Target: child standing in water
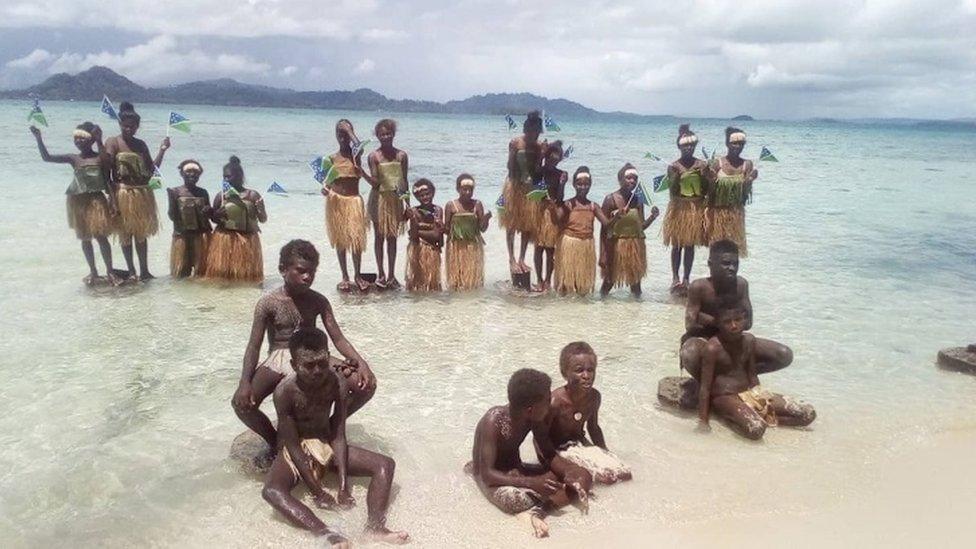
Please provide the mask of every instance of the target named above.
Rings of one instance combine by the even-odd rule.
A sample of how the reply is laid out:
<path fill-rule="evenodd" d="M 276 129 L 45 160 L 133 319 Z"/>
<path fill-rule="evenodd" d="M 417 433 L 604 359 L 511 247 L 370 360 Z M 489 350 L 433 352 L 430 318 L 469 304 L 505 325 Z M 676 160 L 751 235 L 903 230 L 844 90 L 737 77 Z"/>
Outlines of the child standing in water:
<path fill-rule="evenodd" d="M 213 204 L 213 219 L 217 226 L 210 240 L 204 277 L 208 279 L 235 282 L 262 283 L 264 279 L 259 223 L 265 223 L 268 219 L 263 198 L 256 190 L 244 188 L 245 176 L 239 157 L 231 156 L 228 163 L 223 167 L 223 178 L 228 187 L 215 196 Z"/>
<path fill-rule="evenodd" d="M 331 185 L 323 187 L 322 192 L 326 198 L 326 227 L 331 246 L 336 250 L 341 272 L 342 279 L 338 286 L 339 291 L 349 291 L 353 289 L 349 277 L 347 263 L 347 251 L 352 257 L 355 287 L 362 291 L 367 291 L 370 285 L 361 276 L 361 258 L 365 245 L 368 221 L 366 217 L 364 203 L 359 191 L 359 178 L 366 176 L 361 167 L 361 149 L 354 157 L 351 144 L 359 142 L 350 121 L 343 119 L 336 122 L 335 133 L 340 149 L 329 157 L 338 176 Z"/>
<path fill-rule="evenodd" d="M 557 247 L 555 257 L 555 289 L 562 295 L 573 293 L 583 296 L 588 295 L 593 291 L 595 285 L 596 265 L 596 250 L 594 238 L 594 219 L 598 219 L 603 227 L 610 223 L 604 211 L 588 198 L 588 193 L 591 187 L 591 176 L 588 167 L 580 166 L 573 175 L 574 198 L 563 203 L 557 210 L 558 224 L 564 228 Z M 619 217 L 620 213 L 614 213 L 615 217 Z"/>
<path fill-rule="evenodd" d="M 729 421 L 733 429 L 749 439 L 756 440 L 762 438 L 767 426 L 783 425 L 792 426 L 807 426 L 815 420 L 817 414 L 811 405 L 773 393 L 760 386 L 758 378 L 756 351 L 756 339 L 752 334 L 745 332 L 746 314 L 742 307 L 734 305 L 720 310 L 716 320 L 719 332 L 708 340 L 701 371 L 699 395 L 699 417 L 702 427 L 708 428 L 710 411 L 714 409 L 720 416 Z"/>
<path fill-rule="evenodd" d="M 565 184 L 567 180 L 567 173 L 556 166 L 563 158 L 563 151 L 562 142 L 557 140 L 547 145 L 542 173 L 542 178 L 546 185 L 547 195 L 542 201 L 539 223 L 535 239 L 534 262 L 539 283 L 536 287 L 536 291 L 546 291 L 550 289 L 554 266 L 554 258 L 555 250 L 559 241 L 561 228 L 558 222 L 557 213 L 563 204 Z"/>
<path fill-rule="evenodd" d="M 118 114 L 121 134 L 107 141 L 105 150 L 110 159 L 112 168 L 112 180 L 116 186 L 116 196 L 119 214 L 118 234 L 131 279 L 136 277 L 136 270 L 133 262 L 132 249 L 134 241 L 139 261 L 139 280 L 147 280 L 155 277 L 148 270 L 147 255 L 147 238 L 158 233 L 158 217 L 155 197 L 148 183 L 155 169 L 159 167 L 170 144 L 169 138 L 165 137 L 161 143 L 155 159 L 151 158 L 146 143 L 135 137 L 141 119 L 130 102 L 121 102 Z"/>
<path fill-rule="evenodd" d="M 601 240 L 600 265 L 603 270 L 603 282 L 600 295 L 607 296 L 613 287 L 629 286 L 633 295 L 638 296 L 642 293 L 641 280 L 646 274 L 646 249 L 644 232 L 660 214 L 656 206 L 652 207 L 650 216 L 645 220 L 644 215 L 644 206 L 635 193 L 638 182 L 638 172 L 632 164 L 627 163 L 617 172 L 620 189 L 606 196 L 603 205 L 605 217 L 616 217 L 609 225 L 601 227 Z"/>
<path fill-rule="evenodd" d="M 547 419 L 549 427 L 548 432 L 552 443 L 558 450 L 558 455 L 588 471 L 596 482 L 607 484 L 632 479 L 632 472 L 619 458 L 608 450 L 603 433 L 598 421 L 598 415 L 602 399 L 600 392 L 593 387 L 596 375 L 597 359 L 595 352 L 587 342 L 571 342 L 562 349 L 559 361 L 560 371 L 567 384 L 552 392 L 550 413 Z M 584 431 L 584 426 L 592 441 L 587 440 Z"/>
<path fill-rule="evenodd" d="M 374 250 L 377 268 L 377 276 L 376 285 L 382 288 L 398 289 L 400 285 L 395 276 L 397 249 L 397 237 L 404 232 L 404 196 L 407 191 L 408 153 L 393 146 L 397 125 L 393 119 L 382 119 L 376 125 L 374 131 L 381 147 L 368 156 L 368 161 L 371 177 L 368 179 L 372 187 L 369 197 L 368 208 L 374 231 Z M 386 248 L 389 270 L 384 271 L 384 243 Z"/>
<path fill-rule="evenodd" d="M 210 220 L 212 213 L 209 194 L 206 190 L 197 186 L 203 170 L 197 161 L 189 159 L 180 163 L 179 170 L 184 182 L 182 186 L 167 189 L 169 203 L 168 215 L 173 223 L 173 236 L 171 248 L 170 267 L 171 276 L 175 278 L 186 278 L 192 275 L 202 276 L 205 270 L 209 242 L 212 229 Z"/>
<path fill-rule="evenodd" d="M 457 177 L 456 187 L 459 198 L 447 204 L 444 212 L 447 235 L 446 266 L 447 287 L 453 291 L 463 291 L 484 287 L 484 241 L 481 234 L 487 229 L 492 213 L 485 211 L 481 202 L 473 198 L 475 183 L 473 176 L 463 173 Z"/>
<path fill-rule="evenodd" d="M 387 456 L 348 444 L 346 438 L 346 422 L 350 404 L 345 381 L 332 368 L 327 335 L 315 327 L 302 327 L 289 336 L 288 347 L 294 372 L 285 378 L 274 391 L 274 402 L 280 429 L 277 455 L 268 474 L 262 494 L 265 500 L 292 524 L 325 538 L 332 547 L 349 547 L 344 537 L 332 531 L 303 503 L 291 495 L 292 488 L 302 482 L 312 494 L 317 506 L 324 509 L 348 509 L 355 505 L 348 482 L 349 475 L 370 477 L 366 503 L 368 516 L 365 531 L 374 541 L 402 544 L 409 541 L 409 535 L 403 531 L 393 531 L 386 527 L 386 514 L 389 504 L 395 466 L 394 460 Z M 330 463 L 337 469 L 339 489 L 336 499 L 324 490 L 322 480 Z"/>
<path fill-rule="evenodd" d="M 443 213 L 440 207 L 433 204 L 435 189 L 431 181 L 422 178 L 414 183 L 414 194 L 420 205 L 406 210 L 409 221 L 409 244 L 407 249 L 406 280 L 406 287 L 409 292 L 436 292 L 441 290 L 441 253 L 444 237 Z"/>
<path fill-rule="evenodd" d="M 706 211 L 706 233 L 709 244 L 722 240 L 730 240 L 738 246 L 740 257 L 748 256 L 745 223 L 745 204 L 751 200 L 752 184 L 759 175 L 752 162 L 741 157 L 746 141 L 746 134 L 738 128 L 728 127 L 726 131 L 727 155 L 712 162 L 709 175 L 711 180 L 708 195 L 708 207 Z"/>
<path fill-rule="evenodd" d="M 506 231 L 506 241 L 511 273 L 527 273 L 531 271 L 525 261 L 525 257 L 528 245 L 538 227 L 541 206 L 539 202 L 530 200 L 526 196 L 533 188 L 534 183 L 541 178 L 541 166 L 545 151 L 545 144 L 537 142 L 543 130 L 543 121 L 538 111 L 531 111 L 527 116 L 523 126 L 523 135 L 511 140 L 509 144 L 507 168 L 507 178 L 504 184 L 502 195 L 505 208 L 499 222 Z M 514 244 L 516 233 L 522 234 L 519 254 L 517 262 L 514 253 Z"/>
<path fill-rule="evenodd" d="M 75 129 L 72 137 L 80 154 L 52 155 L 48 152 L 38 128 L 31 126 L 30 130 L 36 139 L 42 160 L 46 162 L 71 164 L 75 176 L 66 191 L 67 218 L 69 227 L 75 230 L 76 236 L 81 242 L 81 247 L 89 268 L 89 275 L 82 280 L 87 285 L 93 285 L 99 277 L 95 261 L 92 239 L 97 240 L 108 280 L 113 283 L 117 282 L 113 273 L 111 246 L 107 238 L 113 231 L 113 217 L 115 213 L 115 194 L 109 181 L 110 165 L 105 155 L 92 149 L 95 144 L 102 150 L 100 127 L 86 121 Z"/>
<path fill-rule="evenodd" d="M 707 246 L 704 230 L 704 196 L 707 190 L 706 186 L 708 169 L 706 161 L 693 157 L 699 140 L 686 123 L 679 127 L 677 143 L 681 156 L 668 167 L 668 180 L 672 182 L 669 187 L 670 199 L 663 223 L 663 234 L 664 244 L 671 247 L 671 262 L 673 278 L 671 289 L 672 293 L 687 294 L 690 276 L 695 256 L 695 246 Z M 684 253 L 684 277 L 679 279 L 679 271 Z"/>
<path fill-rule="evenodd" d="M 266 440 L 272 451 L 278 447 L 277 432 L 268 418 L 258 407 L 285 376 L 293 372 L 288 345 L 289 338 L 299 327 L 314 327 L 318 318 L 322 318 L 322 323 L 335 349 L 346 358 L 345 362 L 335 361 L 331 364 L 346 380 L 350 394 L 349 415 L 358 410 L 373 396 L 377 383 L 369 366 L 344 335 L 338 324 L 329 300 L 311 288 L 319 262 L 319 254 L 312 244 L 303 240 L 292 240 L 281 248 L 278 269 L 284 280 L 284 285 L 263 295 L 256 303 L 250 336 L 244 356 L 240 382 L 231 402 L 235 412 L 245 425 Z M 268 340 L 268 355 L 262 363 L 257 363 L 264 338 Z"/>

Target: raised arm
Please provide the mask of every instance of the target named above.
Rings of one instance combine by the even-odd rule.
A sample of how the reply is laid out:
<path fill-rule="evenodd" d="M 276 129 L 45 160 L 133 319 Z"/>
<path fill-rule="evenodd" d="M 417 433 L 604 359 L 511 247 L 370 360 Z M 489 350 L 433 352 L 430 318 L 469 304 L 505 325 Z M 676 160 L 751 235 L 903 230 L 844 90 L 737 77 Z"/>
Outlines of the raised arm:
<path fill-rule="evenodd" d="M 265 202 L 262 196 L 258 192 L 251 190 L 251 191 L 255 197 L 254 203 L 255 205 L 257 218 L 260 223 L 267 223 L 268 217 Z"/>
<path fill-rule="evenodd" d="M 167 135 L 162 141 L 157 152 L 155 159 L 153 159 L 153 164 L 156 168 L 160 167 L 163 161 L 166 152 L 170 146 L 170 140 Z M 148 157 L 148 146 L 146 152 Z"/>
<path fill-rule="evenodd" d="M 51 155 L 48 151 L 43 141 L 40 130 L 34 126 L 30 126 L 30 130 L 35 137 L 41 157 L 44 162 L 57 163 L 66 163 L 74 165 L 74 159 L 75 155 Z"/>
<path fill-rule="evenodd" d="M 652 223 L 656 220 L 659 215 L 659 210 L 657 206 L 652 206 L 650 214 L 644 222 L 642 226 L 643 230 L 645 230 L 650 227 Z M 643 219 L 643 205 L 641 205 L 641 216 Z"/>

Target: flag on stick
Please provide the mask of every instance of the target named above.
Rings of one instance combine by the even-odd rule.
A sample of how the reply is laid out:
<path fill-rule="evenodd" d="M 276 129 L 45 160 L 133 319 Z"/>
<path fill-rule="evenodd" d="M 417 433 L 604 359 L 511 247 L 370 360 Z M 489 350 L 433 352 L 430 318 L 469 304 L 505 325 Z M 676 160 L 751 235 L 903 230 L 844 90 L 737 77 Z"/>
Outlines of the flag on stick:
<path fill-rule="evenodd" d="M 45 116 L 42 111 L 38 99 L 34 99 L 33 106 L 29 114 L 27 119 L 29 123 L 36 123 L 48 127 L 48 123 Z"/>
<path fill-rule="evenodd" d="M 670 183 L 666 173 L 665 175 L 660 175 L 653 178 L 652 188 L 654 192 L 661 192 L 668 189 Z"/>
<path fill-rule="evenodd" d="M 547 114 L 544 114 L 544 126 L 545 130 L 549 131 L 558 132 L 562 130 L 557 123 Z"/>
<path fill-rule="evenodd" d="M 646 152 L 644 156 L 644 158 L 651 159 L 658 162 L 662 161 L 662 159 L 652 153 L 648 152 Z"/>
<path fill-rule="evenodd" d="M 101 106 L 101 111 L 112 119 L 115 120 L 119 120 L 117 112 L 109 99 L 107 95 L 103 95 L 103 98 Z"/>
<path fill-rule="evenodd" d="M 508 129 L 511 130 L 516 130 L 518 126 L 510 114 L 505 114 L 505 118 L 508 124 Z"/>
<path fill-rule="evenodd" d="M 766 146 L 763 146 L 759 157 L 759 161 L 779 162 L 777 158 L 773 154 Z"/>
<path fill-rule="evenodd" d="M 572 144 L 571 144 L 565 149 L 564 153 L 563 158 L 567 159 L 571 157 L 574 151 L 574 148 Z"/>
<path fill-rule="evenodd" d="M 190 133 L 191 129 L 191 123 L 189 119 L 178 113 L 170 111 L 168 127 L 185 133 Z"/>
<path fill-rule="evenodd" d="M 323 156 L 315 158 L 308 163 L 313 172 L 313 178 L 322 185 L 327 186 L 336 180 L 338 176 L 337 170 L 335 169 L 331 160 L 328 156 Z"/>
<path fill-rule="evenodd" d="M 267 190 L 268 193 L 279 194 L 287 194 L 287 192 L 277 181 L 273 181 Z"/>

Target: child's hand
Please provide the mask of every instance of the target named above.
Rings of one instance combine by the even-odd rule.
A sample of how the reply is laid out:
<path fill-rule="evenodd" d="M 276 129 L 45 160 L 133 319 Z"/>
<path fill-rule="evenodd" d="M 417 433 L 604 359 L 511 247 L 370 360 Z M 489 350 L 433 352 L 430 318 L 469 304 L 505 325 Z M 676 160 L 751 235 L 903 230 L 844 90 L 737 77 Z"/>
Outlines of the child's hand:
<path fill-rule="evenodd" d="M 658 207 L 654 205 L 651 209 L 651 216 L 652 218 L 656 218 L 659 216 L 660 212 Z"/>
<path fill-rule="evenodd" d="M 167 135 L 162 141 L 159 147 L 160 151 L 166 151 L 171 146 L 170 139 Z"/>
<path fill-rule="evenodd" d="M 29 128 L 32 134 L 36 137 L 40 137 L 41 135 L 41 131 L 35 126 L 31 125 Z"/>
<path fill-rule="evenodd" d="M 541 476 L 532 479 L 530 488 L 542 496 L 547 497 L 564 488 L 564 484 L 553 479 L 542 477 Z"/>
<path fill-rule="evenodd" d="M 330 191 L 328 187 L 323 185 L 320 192 L 324 196 L 329 196 L 330 192 Z"/>
<path fill-rule="evenodd" d="M 350 509 L 355 506 L 355 499 L 351 495 L 348 487 L 345 487 L 338 492 L 338 506 L 342 509 L 346 510 Z"/>
<path fill-rule="evenodd" d="M 323 509 L 333 509 L 337 504 L 336 499 L 332 495 L 327 492 L 323 491 L 322 493 L 314 497 L 314 502 L 318 508 Z"/>

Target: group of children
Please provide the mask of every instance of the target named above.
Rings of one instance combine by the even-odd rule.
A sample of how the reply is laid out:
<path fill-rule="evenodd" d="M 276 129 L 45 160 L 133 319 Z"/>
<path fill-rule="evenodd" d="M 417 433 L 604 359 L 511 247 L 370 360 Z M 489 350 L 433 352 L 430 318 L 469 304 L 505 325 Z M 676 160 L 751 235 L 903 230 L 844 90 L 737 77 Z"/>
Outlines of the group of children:
<path fill-rule="evenodd" d="M 348 539 L 327 527 L 310 508 L 290 493 L 299 484 L 304 484 L 318 508 L 347 508 L 354 504 L 348 486 L 348 476 L 368 476 L 366 535 L 390 543 L 407 543 L 409 534 L 389 529 L 385 523 L 396 462 L 390 457 L 348 444 L 346 437 L 346 419 L 369 401 L 378 387 L 372 369 L 341 331 L 328 298 L 312 289 L 320 258 L 312 243 L 294 239 L 280 250 L 279 267 L 284 285 L 263 295 L 256 304 L 250 337 L 244 354 L 242 376 L 231 403 L 240 420 L 268 443 L 268 453 L 258 459 L 270 466 L 262 496 L 292 524 L 324 537 L 334 547 L 348 547 Z M 594 387 L 598 355 L 587 342 L 577 341 L 564 346 L 559 357 L 559 370 L 566 383 L 553 391 L 551 377 L 535 369 L 520 369 L 511 376 L 507 387 L 508 404 L 489 409 L 476 426 L 471 461 L 465 468 L 490 503 L 523 520 L 537 537 L 548 535 L 547 512 L 574 503 L 587 513 L 592 486 L 632 479 L 631 469 L 609 450 L 599 420 L 603 395 Z M 817 417 L 811 406 L 761 387 L 757 375 L 781 369 L 792 363 L 792 351 L 784 345 L 748 334 L 753 319 L 747 280 L 738 275 L 739 255 L 737 244 L 724 239 L 711 245 L 708 262 L 710 275 L 691 284 L 686 312 L 686 333 L 681 339 L 680 365 L 699 383 L 699 424 L 706 429 L 713 411 L 744 437 L 758 440 L 771 425 L 807 426 Z M 539 463 L 522 462 L 519 449 L 531 431 Z M 338 474 L 338 495 L 331 496 L 321 482 L 328 469 Z M 279 423 L 275 426 L 258 407 L 271 394 Z M 258 354 L 267 338 L 267 356 L 261 361 Z M 330 355 L 329 340 L 343 359 Z M 315 326 L 320 318 L 324 331 Z"/>

